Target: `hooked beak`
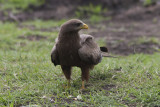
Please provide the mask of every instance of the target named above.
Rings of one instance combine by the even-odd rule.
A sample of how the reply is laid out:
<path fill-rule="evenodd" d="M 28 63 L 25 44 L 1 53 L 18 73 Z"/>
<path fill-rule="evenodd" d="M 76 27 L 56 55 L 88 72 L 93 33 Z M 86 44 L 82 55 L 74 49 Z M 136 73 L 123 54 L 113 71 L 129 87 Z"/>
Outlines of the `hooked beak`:
<path fill-rule="evenodd" d="M 83 24 L 81 28 L 82 29 L 88 29 L 88 25 L 87 24 Z"/>

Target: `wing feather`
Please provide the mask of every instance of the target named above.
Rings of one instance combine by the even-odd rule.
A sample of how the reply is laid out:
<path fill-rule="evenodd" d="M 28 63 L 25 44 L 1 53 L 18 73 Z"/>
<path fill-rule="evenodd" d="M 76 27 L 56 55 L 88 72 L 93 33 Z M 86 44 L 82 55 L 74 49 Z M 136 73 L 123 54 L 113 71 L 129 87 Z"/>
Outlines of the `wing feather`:
<path fill-rule="evenodd" d="M 81 36 L 80 34 L 81 42 L 81 47 L 78 51 L 78 53 L 82 61 L 84 61 L 90 64 L 97 64 L 101 61 L 102 57 L 99 46 L 98 46 L 94 40 L 94 38 L 90 35 L 82 34 Z"/>
<path fill-rule="evenodd" d="M 52 63 L 56 66 L 57 65 L 59 65 L 59 61 L 58 54 L 56 47 L 58 40 L 57 38 L 55 41 L 55 44 L 52 49 L 51 54 L 51 59 Z"/>

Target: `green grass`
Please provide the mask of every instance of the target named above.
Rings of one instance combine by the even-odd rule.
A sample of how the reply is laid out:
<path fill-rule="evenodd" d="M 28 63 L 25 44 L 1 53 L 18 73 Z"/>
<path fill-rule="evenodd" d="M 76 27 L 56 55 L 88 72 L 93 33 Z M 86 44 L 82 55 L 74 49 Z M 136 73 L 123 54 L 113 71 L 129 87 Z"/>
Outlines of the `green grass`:
<path fill-rule="evenodd" d="M 76 17 L 81 18 L 88 18 L 89 20 L 92 24 L 100 22 L 104 20 L 109 20 L 112 18 L 108 16 L 109 17 L 104 17 L 104 15 L 103 14 L 109 11 L 105 8 L 101 8 L 103 7 L 101 5 L 97 5 L 89 4 L 90 5 L 83 6 L 79 6 L 76 12 L 75 13 Z"/>
<path fill-rule="evenodd" d="M 158 1 L 156 0 L 144 0 L 143 2 L 143 6 L 150 6 Z"/>
<path fill-rule="evenodd" d="M 54 67 L 50 60 L 50 52 L 54 43 L 54 41 L 58 34 L 58 31 L 52 32 L 44 32 L 39 29 L 34 30 L 27 27 L 17 27 L 20 25 L 13 23 L 4 23 L 0 22 L 0 88 L 0 106 L 4 107 L 7 106 L 13 107 L 14 106 L 28 105 L 49 106 L 91 106 L 101 107 L 112 106 L 149 106 L 151 107 L 156 106 L 160 106 L 160 53 L 156 53 L 152 55 L 139 54 L 118 58 L 106 58 L 91 71 L 89 83 L 87 84 L 87 88 L 84 92 L 80 90 L 81 84 L 81 74 L 80 69 L 76 68 L 73 69 L 72 78 L 71 89 L 64 89 L 62 85 L 67 84 L 67 82 L 59 66 Z M 45 22 L 43 21 L 34 21 L 30 22 L 25 22 L 21 25 L 31 25 L 35 26 L 39 28 L 54 28 L 56 25 L 49 25 L 50 27 L 46 26 L 50 23 L 55 23 L 59 26 L 63 21 L 56 22 L 54 21 Z M 23 39 L 18 36 L 30 37 L 35 35 L 39 35 L 46 38 L 32 41 L 28 39 Z M 78 95 L 82 97 L 82 99 L 76 99 Z"/>
<path fill-rule="evenodd" d="M 100 15 L 102 13 L 107 12 L 107 9 L 103 9 L 101 5 L 97 5 L 89 4 L 90 5 L 82 6 L 78 7 L 78 11 L 75 12 L 76 16 L 78 17 L 82 17 L 86 15 L 89 15 L 90 17 L 91 14 Z M 87 14 L 86 13 L 87 11 Z"/>
<path fill-rule="evenodd" d="M 157 44 L 160 44 L 159 42 L 159 38 L 154 37 L 150 36 L 152 37 L 147 37 L 145 36 L 140 38 L 136 41 L 139 43 L 139 44 L 149 42 Z"/>
<path fill-rule="evenodd" d="M 50 20 L 44 21 L 39 19 L 37 20 L 31 21 L 23 22 L 23 25 L 26 26 L 33 26 L 39 29 L 44 28 L 58 27 L 62 25 L 60 24 L 63 24 L 66 20 L 65 19 L 58 21 L 54 21 Z"/>
<path fill-rule="evenodd" d="M 20 12 L 26 9 L 28 9 L 26 8 L 30 5 L 38 6 L 44 3 L 46 1 L 44 0 L 0 0 L 0 9 L 4 11 L 9 10 L 10 10 L 14 13 Z M 7 15 L 7 12 L 6 13 Z"/>

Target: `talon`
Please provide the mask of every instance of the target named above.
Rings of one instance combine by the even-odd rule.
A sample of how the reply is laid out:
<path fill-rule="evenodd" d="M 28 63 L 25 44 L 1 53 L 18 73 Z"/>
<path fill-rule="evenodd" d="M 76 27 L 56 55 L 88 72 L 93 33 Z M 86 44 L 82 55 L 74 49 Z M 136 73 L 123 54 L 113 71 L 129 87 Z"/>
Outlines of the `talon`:
<path fill-rule="evenodd" d="M 79 89 L 84 90 L 85 90 L 85 87 L 82 87 Z"/>

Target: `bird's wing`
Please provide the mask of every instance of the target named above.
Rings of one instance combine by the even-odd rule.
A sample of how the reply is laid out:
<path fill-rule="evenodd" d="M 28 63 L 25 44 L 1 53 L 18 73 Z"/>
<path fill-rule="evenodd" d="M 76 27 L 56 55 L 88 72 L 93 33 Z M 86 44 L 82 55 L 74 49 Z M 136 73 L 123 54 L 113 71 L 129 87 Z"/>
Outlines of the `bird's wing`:
<path fill-rule="evenodd" d="M 80 40 L 81 47 L 78 51 L 78 53 L 82 61 L 83 61 L 90 64 L 97 64 L 101 61 L 102 57 L 100 50 L 100 48 L 96 43 L 94 40 L 94 37 L 90 35 L 82 34 L 81 36 L 80 34 L 81 42 Z"/>
<path fill-rule="evenodd" d="M 51 59 L 52 63 L 56 66 L 57 65 L 59 65 L 59 61 L 58 54 L 56 47 L 57 43 L 58 43 L 58 39 L 56 37 L 55 44 L 52 49 L 51 54 Z"/>

